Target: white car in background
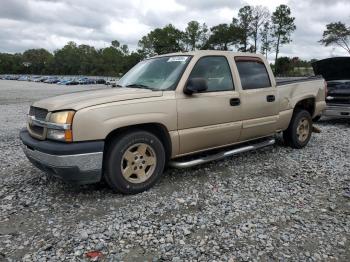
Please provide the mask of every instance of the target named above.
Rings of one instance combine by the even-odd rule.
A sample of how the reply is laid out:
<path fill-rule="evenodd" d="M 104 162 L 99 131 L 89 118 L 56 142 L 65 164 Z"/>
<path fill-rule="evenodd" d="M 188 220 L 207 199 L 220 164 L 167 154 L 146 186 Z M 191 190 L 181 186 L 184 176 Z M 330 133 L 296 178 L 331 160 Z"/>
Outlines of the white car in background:
<path fill-rule="evenodd" d="M 116 79 L 111 79 L 107 80 L 105 84 L 107 85 L 111 85 L 112 87 L 116 87 L 117 85 L 118 80 Z"/>

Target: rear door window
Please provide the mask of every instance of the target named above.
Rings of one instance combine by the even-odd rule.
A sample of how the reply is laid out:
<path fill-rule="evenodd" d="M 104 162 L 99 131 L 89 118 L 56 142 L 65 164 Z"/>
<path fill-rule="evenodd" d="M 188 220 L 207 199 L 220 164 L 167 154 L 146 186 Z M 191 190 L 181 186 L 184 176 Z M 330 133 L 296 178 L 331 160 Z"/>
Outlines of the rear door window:
<path fill-rule="evenodd" d="M 234 87 L 232 77 L 231 70 L 226 57 L 220 56 L 208 56 L 200 58 L 194 67 L 191 73 L 189 78 L 203 78 L 207 80 L 208 87 L 207 92 L 213 92 L 234 90 Z"/>
<path fill-rule="evenodd" d="M 258 89 L 271 87 L 271 82 L 267 71 L 265 66 L 263 62 L 256 59 L 251 60 L 245 59 L 239 60 L 241 59 L 236 59 L 236 63 L 240 78 L 242 87 L 243 90 Z"/>

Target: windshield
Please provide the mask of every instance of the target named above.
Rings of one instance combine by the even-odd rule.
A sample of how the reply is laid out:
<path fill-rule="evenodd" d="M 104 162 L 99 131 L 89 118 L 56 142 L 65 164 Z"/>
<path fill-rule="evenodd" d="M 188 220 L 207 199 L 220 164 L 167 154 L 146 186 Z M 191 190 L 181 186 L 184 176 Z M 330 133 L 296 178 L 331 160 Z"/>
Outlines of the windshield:
<path fill-rule="evenodd" d="M 161 57 L 148 59 L 141 62 L 136 65 L 121 78 L 118 83 L 118 86 L 126 87 L 145 88 L 153 90 L 171 90 L 175 89 L 178 82 L 191 57 L 189 56 L 167 56 L 165 57 Z"/>

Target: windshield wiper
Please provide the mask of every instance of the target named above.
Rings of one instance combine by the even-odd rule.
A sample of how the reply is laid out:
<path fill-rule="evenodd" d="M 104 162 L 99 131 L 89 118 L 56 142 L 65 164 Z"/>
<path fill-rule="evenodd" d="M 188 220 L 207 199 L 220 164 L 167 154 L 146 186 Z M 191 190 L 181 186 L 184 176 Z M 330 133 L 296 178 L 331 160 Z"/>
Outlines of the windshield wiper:
<path fill-rule="evenodd" d="M 155 90 L 155 89 L 145 85 L 141 84 L 136 84 L 136 83 L 134 84 L 130 84 L 125 86 L 125 87 L 134 88 L 147 89 L 151 90 Z"/>

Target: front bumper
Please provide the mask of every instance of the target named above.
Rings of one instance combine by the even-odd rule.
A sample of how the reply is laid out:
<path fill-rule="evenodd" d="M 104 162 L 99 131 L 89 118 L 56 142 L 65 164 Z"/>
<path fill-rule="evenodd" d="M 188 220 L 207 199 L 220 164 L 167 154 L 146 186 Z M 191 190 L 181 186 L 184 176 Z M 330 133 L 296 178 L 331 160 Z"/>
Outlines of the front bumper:
<path fill-rule="evenodd" d="M 32 138 L 26 129 L 20 131 L 20 138 L 24 145 L 23 149 L 26 156 L 32 163 L 34 165 L 45 172 L 62 179 L 67 182 L 78 184 L 85 184 L 94 183 L 100 181 L 102 176 L 102 169 L 104 141 L 78 142 L 67 144 L 59 142 L 49 141 L 42 141 Z"/>
<path fill-rule="evenodd" d="M 350 118 L 350 106 L 333 106 L 328 104 L 324 112 L 323 113 L 324 116 L 333 117 L 346 118 Z"/>

